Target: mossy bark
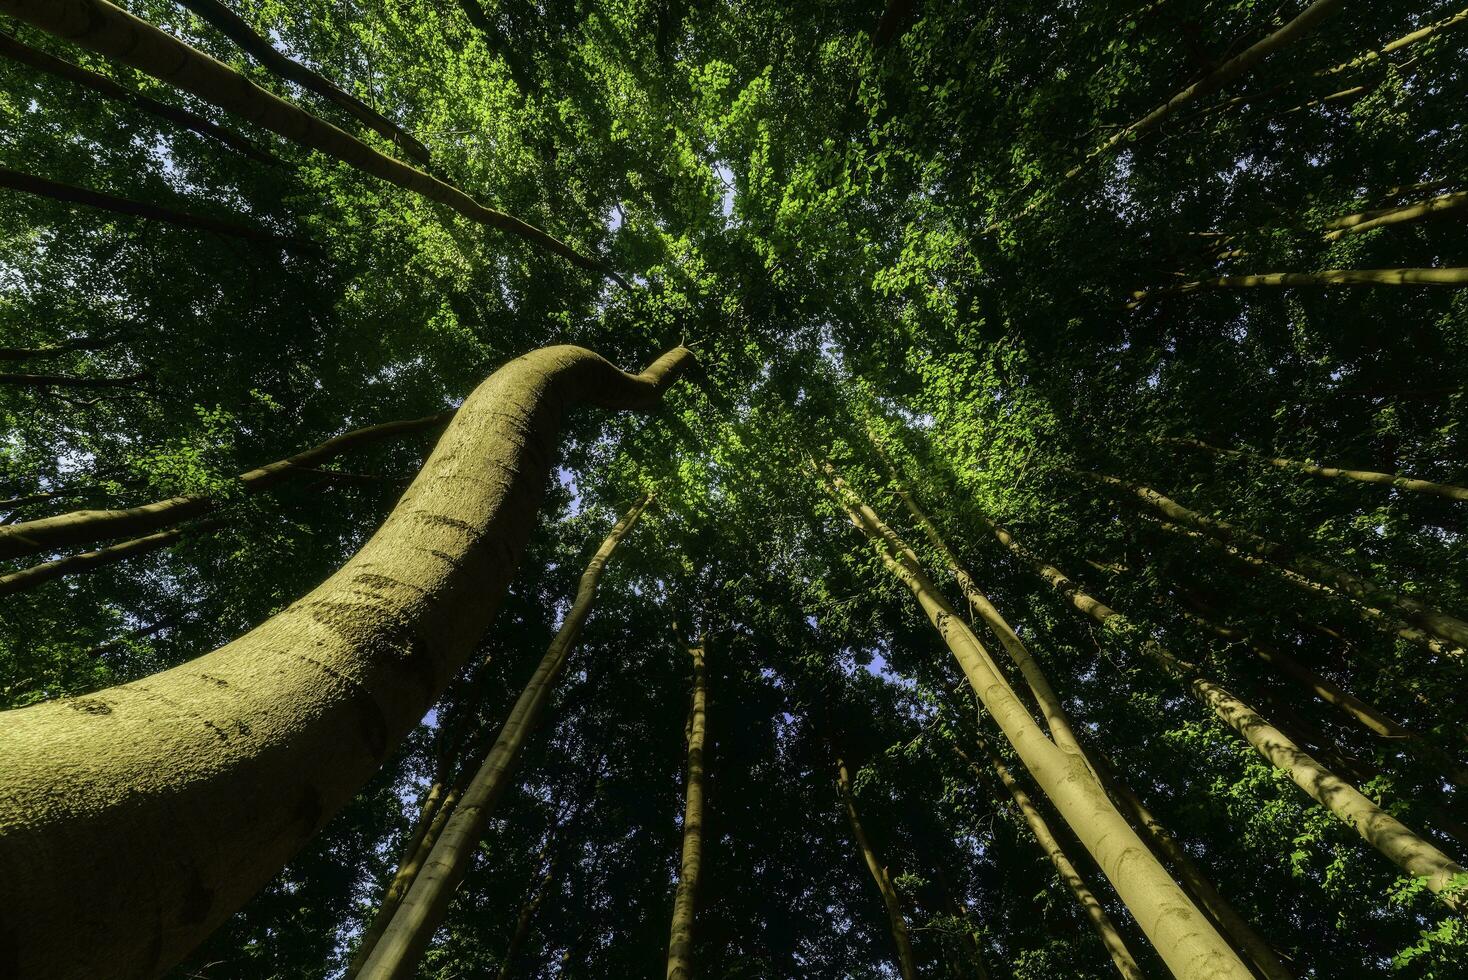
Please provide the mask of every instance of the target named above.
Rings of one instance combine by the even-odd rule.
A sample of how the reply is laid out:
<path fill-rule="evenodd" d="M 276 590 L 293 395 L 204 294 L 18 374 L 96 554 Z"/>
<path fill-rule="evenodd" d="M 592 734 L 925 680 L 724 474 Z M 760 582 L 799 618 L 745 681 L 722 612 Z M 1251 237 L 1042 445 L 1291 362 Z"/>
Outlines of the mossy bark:
<path fill-rule="evenodd" d="M 471 394 L 386 522 L 341 569 L 315 590 L 238 640 L 165 672 L 93 694 L 0 713 L 0 874 L 8 885 L 0 902 L 0 943 L 6 972 L 22 980 L 152 976 L 172 966 L 256 892 L 373 775 L 439 696 L 482 639 L 525 549 L 550 469 L 562 415 L 580 402 L 611 408 L 652 408 L 693 355 L 682 347 L 665 354 L 641 375 L 626 375 L 589 350 L 565 346 L 541 349 L 508 363 Z"/>

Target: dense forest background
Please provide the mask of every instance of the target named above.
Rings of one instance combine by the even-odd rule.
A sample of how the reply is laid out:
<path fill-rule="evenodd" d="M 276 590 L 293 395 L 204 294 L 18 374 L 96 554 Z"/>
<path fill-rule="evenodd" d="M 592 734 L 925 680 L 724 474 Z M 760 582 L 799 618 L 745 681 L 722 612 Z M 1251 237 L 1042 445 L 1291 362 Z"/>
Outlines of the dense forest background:
<path fill-rule="evenodd" d="M 1459 2 L 1243 0 L 748 3 L 713 0 L 125 0 L 119 7 L 371 148 L 522 224 L 483 217 L 221 102 L 44 22 L 53 3 L 0 0 L 0 602 L 0 708 L 88 696 L 193 660 L 277 615 L 329 577 L 384 523 L 457 405 L 499 366 L 549 343 L 585 346 L 633 374 L 680 343 L 697 359 L 650 412 L 571 410 L 530 543 L 489 632 L 420 724 L 270 884 L 166 975 L 241 980 L 342 975 L 437 802 L 475 771 L 568 611 L 587 560 L 630 506 L 654 498 L 609 562 L 581 636 L 422 962 L 422 977 L 644 977 L 663 971 L 683 842 L 693 647 L 707 660 L 706 810 L 692 955 L 700 977 L 1160 977 L 1175 973 L 1026 766 L 932 623 L 966 622 L 1058 741 L 1057 703 L 1114 797 L 1132 793 L 1170 836 L 1148 839 L 1166 869 L 1210 883 L 1269 950 L 1244 957 L 1258 976 L 1468 978 L 1468 882 L 1455 865 L 1404 866 L 1401 839 L 1367 840 L 1318 769 L 1399 820 L 1415 853 L 1468 854 L 1468 542 L 1468 268 L 1468 13 Z M 181 498 L 193 503 L 147 525 L 88 525 L 28 544 L 29 521 Z M 253 482 L 240 475 L 360 428 L 408 420 Z M 220 7 L 341 99 L 221 31 Z M 917 566 L 951 606 L 931 622 L 914 598 Z M 1063 850 L 1095 907 L 1079 904 L 1051 851 Z M 77 26 L 102 0 L 57 0 Z M 1054 847 L 1040 847 L 1027 808 L 1048 825 Z"/>

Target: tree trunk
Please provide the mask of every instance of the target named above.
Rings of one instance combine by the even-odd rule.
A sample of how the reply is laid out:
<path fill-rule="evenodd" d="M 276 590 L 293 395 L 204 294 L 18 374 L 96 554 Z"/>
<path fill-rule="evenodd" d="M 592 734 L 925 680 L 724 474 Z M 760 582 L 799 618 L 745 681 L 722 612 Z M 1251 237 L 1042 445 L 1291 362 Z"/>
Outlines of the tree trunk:
<path fill-rule="evenodd" d="M 192 11 L 252 56 L 262 65 L 282 78 L 294 82 L 335 104 L 355 119 L 385 138 L 422 165 L 430 163 L 428 150 L 420 141 L 355 97 L 344 91 L 318 73 L 281 53 L 265 38 L 259 35 L 247 22 L 218 0 L 178 0 L 181 5 Z"/>
<path fill-rule="evenodd" d="M 331 124 L 263 90 L 237 72 L 103 0 L 0 0 L 0 11 L 69 41 L 120 61 L 309 149 L 314 149 L 390 183 L 452 208 L 468 219 L 519 236 L 581 267 L 609 276 L 627 288 L 627 283 L 597 260 L 583 255 L 544 231 L 507 214 L 480 204 L 460 189 L 382 153 Z"/>
<path fill-rule="evenodd" d="M 167 104 L 128 89 L 113 79 L 24 44 L 0 30 L 0 55 L 92 90 L 114 101 L 129 104 L 149 114 L 177 125 L 221 144 L 258 162 L 279 166 L 282 162 L 241 135 L 189 110 Z"/>
<path fill-rule="evenodd" d="M 1120 808 L 1130 816 L 1132 824 L 1146 833 L 1164 856 L 1173 862 L 1183 882 L 1194 898 L 1268 980 L 1292 980 L 1268 945 L 1219 893 L 1186 854 L 1155 820 L 1138 798 L 1115 773 L 1107 773 L 1097 769 L 1095 761 L 1069 734 L 1069 744 L 1081 753 Z M 1026 662 L 1043 677 L 1022 642 L 998 610 L 975 586 L 972 577 L 962 568 L 931 520 L 921 508 L 893 464 L 883 453 L 873 436 L 872 444 L 886 465 L 897 493 L 938 552 L 943 556 L 968 599 L 1022 668 Z M 1127 972 L 1113 951 L 1113 961 L 1125 976 Z M 1060 713 L 1064 714 L 1052 692 L 1050 696 Z M 1103 932 L 1102 938 L 1109 951 L 1113 948 Z M 1016 649 L 1023 654 L 1024 661 L 1015 655 Z M 1052 737 L 1057 729 L 1051 721 Z M 1064 731 L 1073 732 L 1068 723 Z"/>
<path fill-rule="evenodd" d="M 1468 268 L 1412 268 L 1337 270 L 1297 273 L 1271 273 L 1214 277 L 1134 293 L 1128 308 L 1136 308 L 1156 296 L 1181 295 L 1207 289 L 1240 289 L 1260 287 L 1402 286 L 1468 286 Z"/>
<path fill-rule="evenodd" d="M 556 857 L 552 856 L 546 870 L 533 893 L 522 906 L 517 917 L 516 928 L 506 949 L 498 976 L 498 980 L 509 980 L 513 973 L 513 967 L 529 936 L 535 915 L 554 881 L 557 869 Z"/>
<path fill-rule="evenodd" d="M 1335 74 L 1374 63 L 1395 52 L 1427 39 L 1436 34 L 1454 27 L 1468 20 L 1468 8 L 1408 34 L 1391 42 L 1376 50 L 1368 52 L 1354 59 L 1317 73 L 1321 75 Z"/>
<path fill-rule="evenodd" d="M 1131 494 L 1167 517 L 1191 526 L 1220 542 L 1238 546 L 1271 563 L 1296 574 L 1324 582 L 1363 602 L 1373 602 L 1392 608 L 1405 619 L 1445 641 L 1461 648 L 1468 647 L 1468 623 L 1409 597 L 1392 592 L 1334 565 L 1292 552 L 1284 546 L 1246 529 L 1217 518 L 1209 517 L 1181 505 L 1155 490 L 1102 474 L 1086 474 L 1103 483 Z"/>
<path fill-rule="evenodd" d="M 1071 861 L 1020 783 L 1013 776 L 1000 758 L 987 744 L 980 740 L 980 744 L 1030 829 L 1038 844 L 1050 860 L 1062 882 L 1078 902 L 1117 970 L 1125 980 L 1144 980 L 1144 975 L 1113 922 Z M 949 743 L 951 747 L 978 777 L 982 777 L 982 771 L 957 744 Z"/>
<path fill-rule="evenodd" d="M 1075 736 L 1072 724 L 1060 698 L 1053 689 L 1042 669 L 1014 630 L 988 598 L 977 586 L 972 576 L 961 565 L 929 517 L 920 507 L 891 462 L 884 456 L 874 437 L 870 442 L 886 464 L 894 489 L 935 550 L 942 556 L 965 598 L 989 627 L 1021 672 L 1044 717 L 1052 739 L 1058 745 L 1084 757 L 1085 753 Z M 844 487 L 839 476 L 831 474 L 840 489 Z"/>
<path fill-rule="evenodd" d="M 972 688 L 1003 731 L 1033 777 L 1098 864 L 1178 980 L 1247 980 L 1251 975 L 1227 941 L 1213 928 L 1116 809 L 1083 756 L 1051 742 L 1018 698 L 991 657 L 950 604 L 938 593 L 914 556 L 861 500 L 849 492 L 837 497 L 853 523 L 874 543 L 885 566 L 909 589 L 962 668 Z"/>
<path fill-rule="evenodd" d="M 168 547 L 190 533 L 212 530 L 220 526 L 220 521 L 213 520 L 187 527 L 177 527 L 145 536 L 124 541 L 92 551 L 68 556 L 0 575 L 0 597 L 32 589 L 54 579 L 113 565 L 132 558 Z"/>
<path fill-rule="evenodd" d="M 20 980 L 153 975 L 175 964 L 260 888 L 376 772 L 404 734 L 414 728 L 480 642 L 531 536 L 563 413 L 580 402 L 611 408 L 651 408 L 693 357 L 685 347 L 669 351 L 640 376 L 626 375 L 589 350 L 563 346 L 538 350 L 507 364 L 470 395 L 385 523 L 345 565 L 318 588 L 244 636 L 215 651 L 148 678 L 80 697 L 0 713 L 5 762 L 0 778 L 0 947 L 7 951 L 6 969 Z"/>
<path fill-rule="evenodd" d="M 901 907 L 900 898 L 893 884 L 889 873 L 867 835 L 856 808 L 848 770 L 844 760 L 837 758 L 838 786 L 848 821 L 862 857 L 881 895 L 886 911 L 898 961 L 899 970 L 903 980 L 917 980 L 918 975 L 908 926 Z"/>
<path fill-rule="evenodd" d="M 280 246 L 301 244 L 296 240 L 234 222 L 131 200 L 6 168 L 0 166 L 0 188 L 6 188 L 62 202 L 165 223 L 181 227 L 203 230 L 230 237 Z M 0 0 L 0 10 L 4 10 L 4 2 Z"/>
<path fill-rule="evenodd" d="M 1427 887 L 1451 908 L 1458 912 L 1468 907 L 1462 897 L 1441 894 L 1455 876 L 1465 870 L 1424 839 L 1392 817 L 1355 788 L 1325 768 L 1242 701 L 1151 640 L 1122 615 L 1084 593 L 1064 573 L 1013 544 L 1011 549 L 1027 557 L 1042 577 L 1080 609 L 1103 625 L 1112 635 L 1124 639 L 1174 677 L 1180 679 L 1196 697 L 1284 774 L 1408 874 L 1425 879 Z"/>
<path fill-rule="evenodd" d="M 147 373 L 143 372 L 127 376 L 91 378 L 61 375 L 47 375 L 8 373 L 0 373 L 0 383 L 23 388 L 48 389 L 52 388 L 97 389 L 131 387 L 151 376 Z"/>
<path fill-rule="evenodd" d="M 707 701 L 706 640 L 702 639 L 689 650 L 693 665 L 693 695 L 687 729 L 688 750 L 681 864 L 673 911 L 666 965 L 666 980 L 691 980 L 694 972 L 694 925 L 703 854 L 706 714 Z"/>
<path fill-rule="evenodd" d="M 431 851 L 463 791 L 462 779 L 445 786 L 448 773 L 442 765 L 439 775 L 426 799 L 417 824 L 381 902 L 364 932 L 348 965 L 343 980 L 354 980 L 386 928 Z"/>
<path fill-rule="evenodd" d="M 84 544 L 111 537 L 141 534 L 207 513 L 216 501 L 201 496 L 178 496 L 130 508 L 103 510 L 80 510 L 0 527 L 0 559 Z M 260 492 L 360 445 L 420 432 L 447 423 L 454 413 L 449 411 L 417 419 L 394 421 L 351 430 L 291 456 L 241 474 L 238 479 L 245 492 Z"/>
<path fill-rule="evenodd" d="M 1271 54 L 1308 34 L 1341 4 L 1341 0 L 1316 0 L 1311 5 L 1282 27 L 1224 63 L 1202 79 L 1179 92 L 1165 103 L 1143 117 L 1125 126 L 1088 154 L 1084 161 L 1067 173 L 1066 179 L 1073 177 L 1092 161 L 1113 151 L 1120 145 L 1156 128 L 1174 113 L 1204 95 L 1217 90 L 1242 76 Z"/>
<path fill-rule="evenodd" d="M 1401 490 L 1438 496 L 1453 500 L 1468 501 L 1468 488 L 1438 483 L 1381 472 L 1320 466 L 1315 464 L 1264 455 L 1243 450 L 1221 448 L 1192 438 L 1158 438 L 1159 442 L 1196 448 L 1224 457 L 1257 460 L 1279 469 L 1297 472 L 1325 479 L 1339 479 L 1388 486 Z M 1464 203 L 1468 203 L 1468 191 L 1463 196 Z"/>
<path fill-rule="evenodd" d="M 440 923 L 482 837 L 484 824 L 509 785 L 510 775 L 529 736 L 543 716 L 554 687 L 593 607 L 596 588 L 606 565 L 623 537 L 629 532 L 651 500 L 650 494 L 632 507 L 613 528 L 591 560 L 580 581 L 574 603 L 528 684 L 523 690 L 487 756 L 481 764 L 405 896 L 358 974 L 367 980 L 408 980 L 418 974 L 419 960 Z"/>
<path fill-rule="evenodd" d="M 1396 224 L 1412 222 L 1428 217 L 1468 206 L 1468 192 L 1457 192 L 1439 196 L 1422 202 L 1382 210 L 1363 212 L 1334 220 L 1327 226 L 1334 229 L 1323 236 L 1328 241 L 1334 241 L 1346 236 Z M 1468 499 L 1468 490 L 1454 488 L 1464 495 L 1452 499 Z M 1387 480 L 1371 480 L 1367 482 L 1394 482 L 1395 477 Z M 1340 471 L 1339 475 L 1350 475 L 1358 471 Z M 1386 474 L 1370 474 L 1375 478 Z"/>
<path fill-rule="evenodd" d="M 1203 546 L 1220 552 L 1253 569 L 1273 572 L 1290 584 L 1312 595 L 1338 601 L 1347 605 L 1366 622 L 1391 634 L 1421 645 L 1440 657 L 1457 660 L 1465 657 L 1465 650 L 1378 608 L 1352 598 L 1335 589 L 1288 568 L 1283 567 L 1198 531 L 1165 521 L 1158 521 L 1157 526 L 1166 531 L 1189 539 Z"/>

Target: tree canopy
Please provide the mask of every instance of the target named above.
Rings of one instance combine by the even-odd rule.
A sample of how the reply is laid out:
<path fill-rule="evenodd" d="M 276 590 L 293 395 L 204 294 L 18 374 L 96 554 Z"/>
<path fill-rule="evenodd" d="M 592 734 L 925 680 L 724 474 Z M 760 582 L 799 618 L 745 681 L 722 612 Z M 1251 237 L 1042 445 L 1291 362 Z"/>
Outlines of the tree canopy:
<path fill-rule="evenodd" d="M 701 0 L 0 0 L 0 774 L 0 866 L 9 882 L 40 882 L 64 847 L 21 800 L 91 793 L 77 765 L 21 764 L 22 738 L 48 739 L 47 710 L 125 717 L 146 743 L 148 709 L 111 699 L 271 624 L 308 660 L 315 621 L 396 667 L 361 682 L 386 704 L 429 706 L 400 741 L 389 709 L 370 780 L 310 810 L 288 863 L 237 909 L 203 884 L 199 919 L 137 937 L 117 975 L 191 978 L 436 977 L 768 977 L 1468 977 L 1468 613 L 1468 13 L 1459 2 L 1240 0 L 736 3 Z M 428 501 L 523 477 L 512 508 L 422 531 L 453 583 L 410 640 L 347 606 L 409 589 L 378 565 L 329 605 L 319 596 Z M 465 848 L 406 973 L 373 973 L 449 843 Z M 1245 972 L 1190 972 L 1166 902 L 1181 901 Z M 21 949 L 28 887 L 12 885 L 0 903 L 0 974 L 44 976 Z M 188 873 L 196 841 L 149 837 L 158 880 Z M 492 791 L 487 766 L 507 717 L 532 720 Z M 197 707 L 229 752 L 249 753 L 253 734 Z M 291 816 L 301 805 L 252 782 L 247 806 Z M 157 750 L 182 780 L 212 764 Z M 96 812 L 150 795 L 150 776 Z M 69 922 L 81 964 L 94 924 Z"/>

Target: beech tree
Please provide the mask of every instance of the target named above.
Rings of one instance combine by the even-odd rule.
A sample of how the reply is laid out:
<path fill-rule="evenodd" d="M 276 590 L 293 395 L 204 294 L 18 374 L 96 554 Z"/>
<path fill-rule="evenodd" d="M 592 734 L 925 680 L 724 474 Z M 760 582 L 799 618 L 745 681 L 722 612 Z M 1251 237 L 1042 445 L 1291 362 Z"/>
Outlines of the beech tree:
<path fill-rule="evenodd" d="M 633 0 L 0 0 L 0 942 L 0 976 L 30 978 L 606 977 L 1221 978 L 1468 978 L 1468 516 L 1468 182 L 1468 13 L 1461 0 L 1238 0 L 746 3 Z"/>

